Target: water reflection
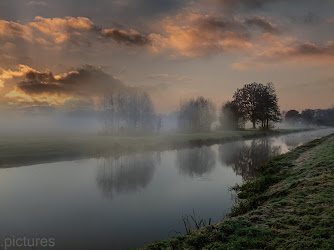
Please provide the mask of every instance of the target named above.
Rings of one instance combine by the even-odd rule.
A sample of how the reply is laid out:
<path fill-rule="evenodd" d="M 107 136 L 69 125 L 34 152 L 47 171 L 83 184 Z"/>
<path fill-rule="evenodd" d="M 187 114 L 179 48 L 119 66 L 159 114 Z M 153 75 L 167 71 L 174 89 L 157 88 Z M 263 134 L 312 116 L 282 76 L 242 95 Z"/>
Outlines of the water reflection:
<path fill-rule="evenodd" d="M 280 145 L 274 145 L 274 140 L 267 138 L 258 139 L 249 141 L 243 141 L 233 142 L 225 144 L 219 145 L 219 157 L 222 165 L 228 166 L 232 167 L 236 174 L 242 176 L 244 180 L 252 178 L 256 176 L 256 166 L 263 164 L 271 158 L 280 154 L 282 150 Z"/>
<path fill-rule="evenodd" d="M 95 159 L 49 163 L 19 168 L 0 169 L 0 198 L 2 202 L 0 208 L 0 236 L 10 233 L 14 235 L 28 234 L 33 231 L 35 235 L 56 235 L 57 249 L 128 249 L 142 246 L 150 242 L 167 238 L 172 230 L 183 232 L 184 226 L 181 220 L 181 214 L 191 214 L 194 209 L 200 218 L 212 218 L 212 224 L 220 221 L 224 213 L 229 212 L 234 203 L 231 197 L 230 187 L 242 183 L 242 177 L 246 179 L 254 174 L 252 169 L 272 156 L 289 151 L 289 145 L 305 142 L 334 132 L 334 129 L 304 132 L 299 134 L 285 135 L 268 139 L 248 140 L 207 147 L 189 149 L 164 151 L 159 154 L 148 153 L 125 156 L 119 158 Z M 205 176 L 200 178 L 184 178 L 184 176 Z M 105 199 L 103 195 L 114 199 Z"/>
<path fill-rule="evenodd" d="M 99 188 L 101 189 L 104 196 L 111 198 L 113 197 L 115 193 L 129 193 L 137 191 L 146 187 L 152 179 L 154 174 L 156 164 L 158 164 L 160 160 L 160 153 L 147 153 L 145 154 L 140 154 L 124 156 L 121 156 L 117 158 L 104 158 L 98 167 L 96 180 Z"/>
<path fill-rule="evenodd" d="M 211 147 L 204 146 L 199 148 L 193 148 L 178 150 L 177 153 L 177 165 L 181 174 L 190 176 L 191 177 L 200 177 L 211 172 L 214 169 L 216 161 L 216 155 L 214 151 L 213 151 Z"/>
<path fill-rule="evenodd" d="M 305 135 L 301 134 L 292 134 L 294 135 L 289 135 L 283 138 L 282 136 L 282 142 L 284 139 L 284 143 L 289 147 L 287 148 L 294 148 L 302 144 L 308 140 Z"/>

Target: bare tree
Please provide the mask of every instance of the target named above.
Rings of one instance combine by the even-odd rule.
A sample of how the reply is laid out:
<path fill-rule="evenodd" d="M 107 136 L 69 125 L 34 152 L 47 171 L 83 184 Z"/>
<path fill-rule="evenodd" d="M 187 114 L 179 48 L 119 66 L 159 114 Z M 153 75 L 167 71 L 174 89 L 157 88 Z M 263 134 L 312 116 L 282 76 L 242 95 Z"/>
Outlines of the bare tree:
<path fill-rule="evenodd" d="M 184 130 L 195 131 L 209 131 L 211 128 L 211 124 L 215 121 L 216 117 L 216 108 L 212 101 L 203 97 L 198 97 L 195 99 L 191 99 L 181 103 L 180 107 L 178 121 L 179 119 L 179 124 L 180 128 Z"/>
<path fill-rule="evenodd" d="M 159 120 L 155 114 L 153 104 L 151 100 L 149 95 L 145 92 L 141 92 L 135 89 L 126 89 L 126 91 L 119 91 L 116 93 L 110 94 L 104 97 L 103 105 L 104 109 L 104 116 L 107 133 L 132 133 L 153 131 L 157 131 L 158 124 Z M 159 126 L 161 127 L 161 123 Z"/>

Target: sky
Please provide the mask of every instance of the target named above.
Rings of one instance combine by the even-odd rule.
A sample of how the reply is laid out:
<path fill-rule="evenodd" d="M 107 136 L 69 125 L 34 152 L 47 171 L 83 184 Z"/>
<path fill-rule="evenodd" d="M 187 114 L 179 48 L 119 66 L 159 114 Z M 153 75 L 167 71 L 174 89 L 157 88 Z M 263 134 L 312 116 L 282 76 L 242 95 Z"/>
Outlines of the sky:
<path fill-rule="evenodd" d="M 201 95 L 212 99 L 218 106 L 231 99 L 234 92 L 245 84 L 255 82 L 265 83 L 273 82 L 276 88 L 281 110 L 332 107 L 334 103 L 334 0 L 110 0 L 0 0 L 0 105 L 2 109 L 13 111 L 23 107 L 39 106 L 66 107 L 97 107 L 100 99 L 105 95 L 126 87 L 142 89 L 150 94 L 157 112 L 166 113 L 176 110 L 182 100 Z"/>

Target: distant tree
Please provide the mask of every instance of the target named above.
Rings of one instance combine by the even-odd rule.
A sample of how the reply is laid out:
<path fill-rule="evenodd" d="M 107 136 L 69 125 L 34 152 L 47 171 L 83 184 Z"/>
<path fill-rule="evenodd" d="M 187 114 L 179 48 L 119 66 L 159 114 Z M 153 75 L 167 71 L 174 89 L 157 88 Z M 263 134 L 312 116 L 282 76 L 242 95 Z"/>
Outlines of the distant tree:
<path fill-rule="evenodd" d="M 222 128 L 225 129 L 235 129 L 237 130 L 245 127 L 245 120 L 243 114 L 239 111 L 239 107 L 235 101 L 228 101 L 222 105 L 220 115 L 220 123 Z"/>
<path fill-rule="evenodd" d="M 328 110 L 328 120 L 326 124 L 326 125 L 330 126 L 334 126 L 334 107 L 333 107 L 329 109 Z"/>
<path fill-rule="evenodd" d="M 162 125 L 157 123 L 161 122 L 155 114 L 154 107 L 149 95 L 145 92 L 141 92 L 133 89 L 128 89 L 128 90 L 115 93 L 105 96 L 103 104 L 106 130 L 110 133 L 116 133 L 125 132 L 129 133 L 136 132 L 151 132 L 157 130 L 157 127 Z"/>
<path fill-rule="evenodd" d="M 299 118 L 300 115 L 298 111 L 296 110 L 290 110 L 288 111 L 287 111 L 285 115 L 285 119 L 294 119 Z"/>
<path fill-rule="evenodd" d="M 162 122 L 162 118 L 160 114 L 159 116 L 156 116 L 156 131 L 159 132 L 160 132 L 163 126 Z"/>
<path fill-rule="evenodd" d="M 259 119 L 259 123 L 261 123 L 262 130 L 263 129 L 269 129 L 269 122 L 279 122 L 281 119 L 281 115 L 280 110 L 278 106 L 278 101 L 274 86 L 271 82 L 266 84 L 267 85 L 259 84 L 260 93 L 257 93 L 258 103 L 257 111 Z"/>
<path fill-rule="evenodd" d="M 299 114 L 298 119 L 307 125 L 318 125 L 333 126 L 334 124 L 334 111 L 333 107 L 328 109 L 306 109 L 301 112 L 301 114 Z M 292 120 L 293 118 L 298 116 L 297 115 L 298 111 L 294 110 L 290 110 L 286 115 L 285 117 L 286 121 Z"/>
<path fill-rule="evenodd" d="M 303 110 L 301 114 L 301 118 L 303 121 L 304 122 L 310 124 L 315 122 L 315 110 L 307 109 L 305 110 Z"/>
<path fill-rule="evenodd" d="M 290 110 L 285 114 L 284 118 L 287 123 L 294 124 L 300 120 L 301 116 L 297 110 Z"/>
<path fill-rule="evenodd" d="M 279 121 L 281 116 L 280 111 L 278 105 L 278 101 L 274 86 L 271 82 L 265 85 L 258 83 L 254 82 L 254 83 L 244 85 L 244 87 L 236 91 L 233 97 L 236 104 L 240 113 L 242 114 L 244 118 L 251 121 L 253 125 L 253 128 L 256 128 L 256 123 L 260 122 L 263 129 L 269 129 L 269 122 L 275 122 Z"/>
<path fill-rule="evenodd" d="M 191 99 L 181 103 L 180 106 L 178 119 L 180 128 L 185 130 L 194 131 L 209 131 L 211 128 L 211 124 L 215 121 L 216 117 L 216 108 L 212 101 L 201 96 L 195 99 Z"/>
<path fill-rule="evenodd" d="M 258 110 L 257 110 L 259 106 L 259 100 L 256 95 L 260 92 L 259 86 L 261 86 L 259 84 L 254 82 L 254 83 L 244 85 L 244 87 L 236 91 L 233 97 L 237 105 L 239 110 L 243 115 L 244 117 L 252 122 L 253 126 L 253 128 L 256 128 L 256 123 L 259 118 Z"/>

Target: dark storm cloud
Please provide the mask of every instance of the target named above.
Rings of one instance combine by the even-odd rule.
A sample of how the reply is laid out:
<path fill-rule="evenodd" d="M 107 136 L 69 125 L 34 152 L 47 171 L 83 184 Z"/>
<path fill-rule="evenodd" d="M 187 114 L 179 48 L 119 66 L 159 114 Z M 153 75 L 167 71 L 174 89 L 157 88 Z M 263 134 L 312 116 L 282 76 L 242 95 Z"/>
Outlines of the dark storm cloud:
<path fill-rule="evenodd" d="M 83 67 L 68 73 L 56 76 L 51 72 L 39 72 L 31 70 L 23 76 L 25 79 L 17 84 L 18 88 L 28 95 L 39 94 L 46 94 L 53 95 L 55 94 L 62 95 L 91 96 L 103 94 L 109 91 L 117 90 L 124 87 L 121 81 L 118 80 L 107 74 L 100 69 L 92 66 L 87 65 Z"/>

